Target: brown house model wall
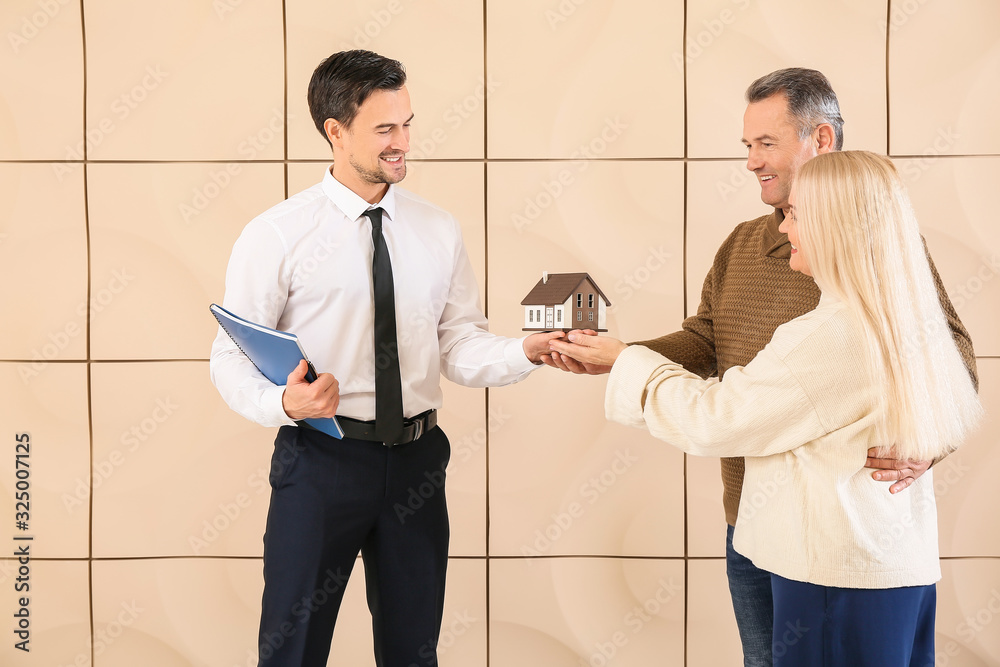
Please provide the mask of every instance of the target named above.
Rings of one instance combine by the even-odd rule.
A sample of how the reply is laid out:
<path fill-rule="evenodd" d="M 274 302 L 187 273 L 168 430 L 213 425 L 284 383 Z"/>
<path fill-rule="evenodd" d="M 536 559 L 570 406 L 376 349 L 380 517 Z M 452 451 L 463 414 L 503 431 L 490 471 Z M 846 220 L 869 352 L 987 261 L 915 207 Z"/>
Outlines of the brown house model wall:
<path fill-rule="evenodd" d="M 524 330 L 529 331 L 553 330 L 592 329 L 599 331 L 606 331 L 605 314 L 606 308 L 610 303 L 587 273 L 568 273 L 566 274 L 543 274 L 543 279 L 537 283 L 521 303 L 525 308 Z"/>

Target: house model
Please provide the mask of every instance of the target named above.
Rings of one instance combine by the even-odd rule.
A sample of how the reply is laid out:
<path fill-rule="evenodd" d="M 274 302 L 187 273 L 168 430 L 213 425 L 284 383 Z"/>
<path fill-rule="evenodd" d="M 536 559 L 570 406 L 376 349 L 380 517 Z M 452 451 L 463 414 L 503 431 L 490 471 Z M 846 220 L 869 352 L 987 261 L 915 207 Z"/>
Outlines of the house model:
<path fill-rule="evenodd" d="M 550 274 L 544 271 L 541 279 L 520 303 L 525 307 L 523 331 L 545 331 L 583 329 L 590 329 L 601 332 L 606 331 L 606 310 L 610 303 L 587 273 L 570 273 Z"/>

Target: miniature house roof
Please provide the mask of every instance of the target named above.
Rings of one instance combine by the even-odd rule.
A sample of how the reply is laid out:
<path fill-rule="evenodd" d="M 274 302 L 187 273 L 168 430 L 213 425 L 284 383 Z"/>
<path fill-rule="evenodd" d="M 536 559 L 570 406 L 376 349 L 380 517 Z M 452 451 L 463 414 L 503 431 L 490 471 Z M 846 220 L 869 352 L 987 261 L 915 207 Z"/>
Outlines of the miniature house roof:
<path fill-rule="evenodd" d="M 520 305 L 554 305 L 564 303 L 569 297 L 581 284 L 585 280 L 589 280 L 608 306 L 611 303 L 590 276 L 586 273 L 555 273 L 547 275 L 547 282 L 543 276 L 522 301 Z"/>

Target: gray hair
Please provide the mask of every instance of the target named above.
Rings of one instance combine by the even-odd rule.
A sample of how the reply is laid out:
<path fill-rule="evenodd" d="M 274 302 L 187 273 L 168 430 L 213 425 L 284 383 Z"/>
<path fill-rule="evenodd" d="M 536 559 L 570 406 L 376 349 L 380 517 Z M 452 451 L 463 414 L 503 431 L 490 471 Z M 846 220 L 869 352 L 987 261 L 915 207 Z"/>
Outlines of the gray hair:
<path fill-rule="evenodd" d="M 754 81 L 748 88 L 745 96 L 748 104 L 761 101 L 781 92 L 787 98 L 789 116 L 797 127 L 799 139 L 805 139 L 820 124 L 827 123 L 833 127 L 835 134 L 835 150 L 841 150 L 843 145 L 843 127 L 844 121 L 841 116 L 838 99 L 827 77 L 817 70 L 801 68 L 787 68 L 772 72 Z"/>

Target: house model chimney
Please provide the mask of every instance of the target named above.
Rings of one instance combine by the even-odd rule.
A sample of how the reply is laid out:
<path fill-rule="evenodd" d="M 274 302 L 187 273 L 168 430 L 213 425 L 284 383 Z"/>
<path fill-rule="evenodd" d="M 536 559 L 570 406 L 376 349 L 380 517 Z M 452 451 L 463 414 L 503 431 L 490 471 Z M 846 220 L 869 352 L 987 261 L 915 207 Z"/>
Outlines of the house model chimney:
<path fill-rule="evenodd" d="M 543 270 L 542 275 L 542 280 L 543 284 L 547 284 L 548 278 L 548 272 Z"/>

